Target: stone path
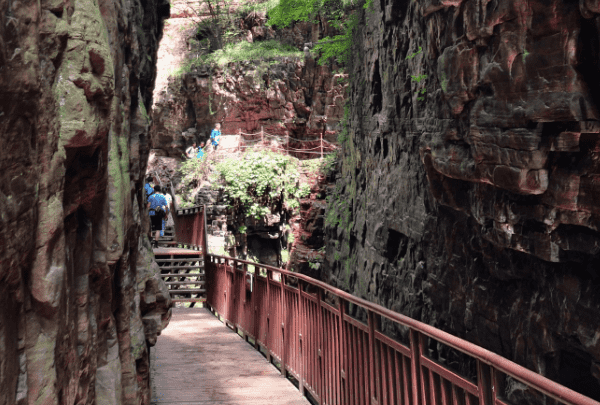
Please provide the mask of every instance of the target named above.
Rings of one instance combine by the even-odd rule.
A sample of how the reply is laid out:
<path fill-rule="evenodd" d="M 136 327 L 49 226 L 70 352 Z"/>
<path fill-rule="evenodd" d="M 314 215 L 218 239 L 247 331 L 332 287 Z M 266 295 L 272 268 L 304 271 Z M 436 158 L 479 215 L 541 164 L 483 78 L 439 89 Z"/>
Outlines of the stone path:
<path fill-rule="evenodd" d="M 163 331 L 151 353 L 152 404 L 195 405 L 221 404 L 284 405 L 311 405 L 288 380 L 257 351 L 237 334 L 228 328 L 206 309 L 188 308 L 173 308 L 173 316 L 168 327 Z"/>

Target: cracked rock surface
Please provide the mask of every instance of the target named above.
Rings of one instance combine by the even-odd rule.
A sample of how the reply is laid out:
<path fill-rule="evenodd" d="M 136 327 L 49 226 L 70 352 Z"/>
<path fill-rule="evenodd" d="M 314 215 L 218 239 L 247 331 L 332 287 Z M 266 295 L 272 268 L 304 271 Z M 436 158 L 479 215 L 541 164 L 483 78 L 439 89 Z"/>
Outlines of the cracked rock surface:
<path fill-rule="evenodd" d="M 414 2 L 383 0 L 364 12 L 364 23 L 354 39 L 356 45 L 352 67 L 350 124 L 334 193 L 328 206 L 326 268 L 321 277 L 344 289 L 476 343 L 593 398 L 600 399 L 600 309 L 598 269 L 600 262 L 599 202 L 600 188 L 599 143 L 600 3 L 596 1 L 528 0 L 429 0 Z M 505 395 L 515 401 L 531 395 L 510 384 Z M 452 363 L 446 350 L 432 345 L 432 357 Z"/>

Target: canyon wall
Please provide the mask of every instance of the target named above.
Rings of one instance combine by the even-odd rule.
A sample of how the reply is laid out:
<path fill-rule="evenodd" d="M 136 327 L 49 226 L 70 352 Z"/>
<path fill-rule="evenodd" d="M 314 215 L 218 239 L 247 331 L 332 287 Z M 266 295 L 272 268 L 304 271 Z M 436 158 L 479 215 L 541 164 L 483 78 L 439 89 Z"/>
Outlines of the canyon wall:
<path fill-rule="evenodd" d="M 151 107 L 155 74 L 156 53 L 164 19 L 169 13 L 168 1 L 74 0 L 11 1 L 0 0 L 0 251 L 0 404 L 146 404 L 150 401 L 148 350 L 170 318 L 170 296 L 159 278 L 145 234 L 147 224 L 141 191 L 147 158 L 149 121 L 145 107 Z"/>
<path fill-rule="evenodd" d="M 469 340 L 593 398 L 600 400 L 600 297 L 598 293 L 600 261 L 599 145 L 600 1 L 533 0 L 427 0 L 421 1 L 381 0 L 369 4 L 354 40 L 348 131 L 340 137 L 344 140 L 337 182 L 328 207 L 326 223 L 327 246 L 324 279 L 344 289 Z M 504 395 L 514 400 L 522 387 L 512 383 Z M 449 355 L 432 343 L 431 355 L 441 360 Z"/>

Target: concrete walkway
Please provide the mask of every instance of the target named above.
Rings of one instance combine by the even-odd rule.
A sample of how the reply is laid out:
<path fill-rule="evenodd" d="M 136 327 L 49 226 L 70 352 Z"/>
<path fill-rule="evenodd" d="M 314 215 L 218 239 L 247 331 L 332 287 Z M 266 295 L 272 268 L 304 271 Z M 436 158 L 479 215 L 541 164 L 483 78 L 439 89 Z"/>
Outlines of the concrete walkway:
<path fill-rule="evenodd" d="M 223 324 L 205 308 L 173 308 L 173 316 L 168 327 L 163 331 L 151 353 L 152 404 L 195 405 L 219 404 L 288 405 L 311 405 L 288 380 L 257 351 L 237 334 Z"/>

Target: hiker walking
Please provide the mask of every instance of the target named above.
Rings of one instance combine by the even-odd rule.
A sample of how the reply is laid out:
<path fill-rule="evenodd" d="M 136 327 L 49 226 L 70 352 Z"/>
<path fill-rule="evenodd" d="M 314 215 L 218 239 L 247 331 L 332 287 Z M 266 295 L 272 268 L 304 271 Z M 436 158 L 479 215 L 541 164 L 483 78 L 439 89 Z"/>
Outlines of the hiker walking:
<path fill-rule="evenodd" d="M 203 141 L 200 145 L 200 147 L 196 156 L 198 159 L 202 160 L 204 157 L 205 152 L 204 151 L 204 147 L 205 145 Z"/>
<path fill-rule="evenodd" d="M 163 227 L 163 218 L 167 212 L 167 202 L 165 198 L 161 193 L 161 188 L 158 184 L 154 188 L 155 192 L 148 197 L 148 201 L 147 206 L 149 210 L 149 214 L 151 221 L 151 231 L 155 233 L 155 237 L 152 243 L 153 248 L 158 248 L 158 243 L 159 237 Z"/>
<path fill-rule="evenodd" d="M 219 139 L 221 135 L 221 131 L 220 130 L 221 126 L 220 123 L 216 123 L 215 126 L 210 135 L 211 142 L 214 149 L 216 151 L 219 144 Z"/>
<path fill-rule="evenodd" d="M 154 193 L 154 189 L 151 184 L 153 182 L 153 178 L 150 176 L 146 178 L 146 182 L 144 186 L 144 203 L 146 204 L 148 201 L 148 197 L 152 194 Z M 148 229 L 151 230 L 151 221 Z"/>
<path fill-rule="evenodd" d="M 196 142 L 194 141 L 191 146 L 186 149 L 186 154 L 189 159 L 196 157 L 197 152 L 198 154 L 198 149 L 196 146 Z"/>
<path fill-rule="evenodd" d="M 172 196 L 168 193 L 166 192 L 162 194 L 165 198 L 167 202 L 167 214 L 163 219 L 163 226 L 161 232 L 161 236 L 164 236 L 164 230 L 165 232 L 167 226 L 174 226 L 174 221 L 172 216 L 172 212 L 171 208 L 172 204 Z"/>

